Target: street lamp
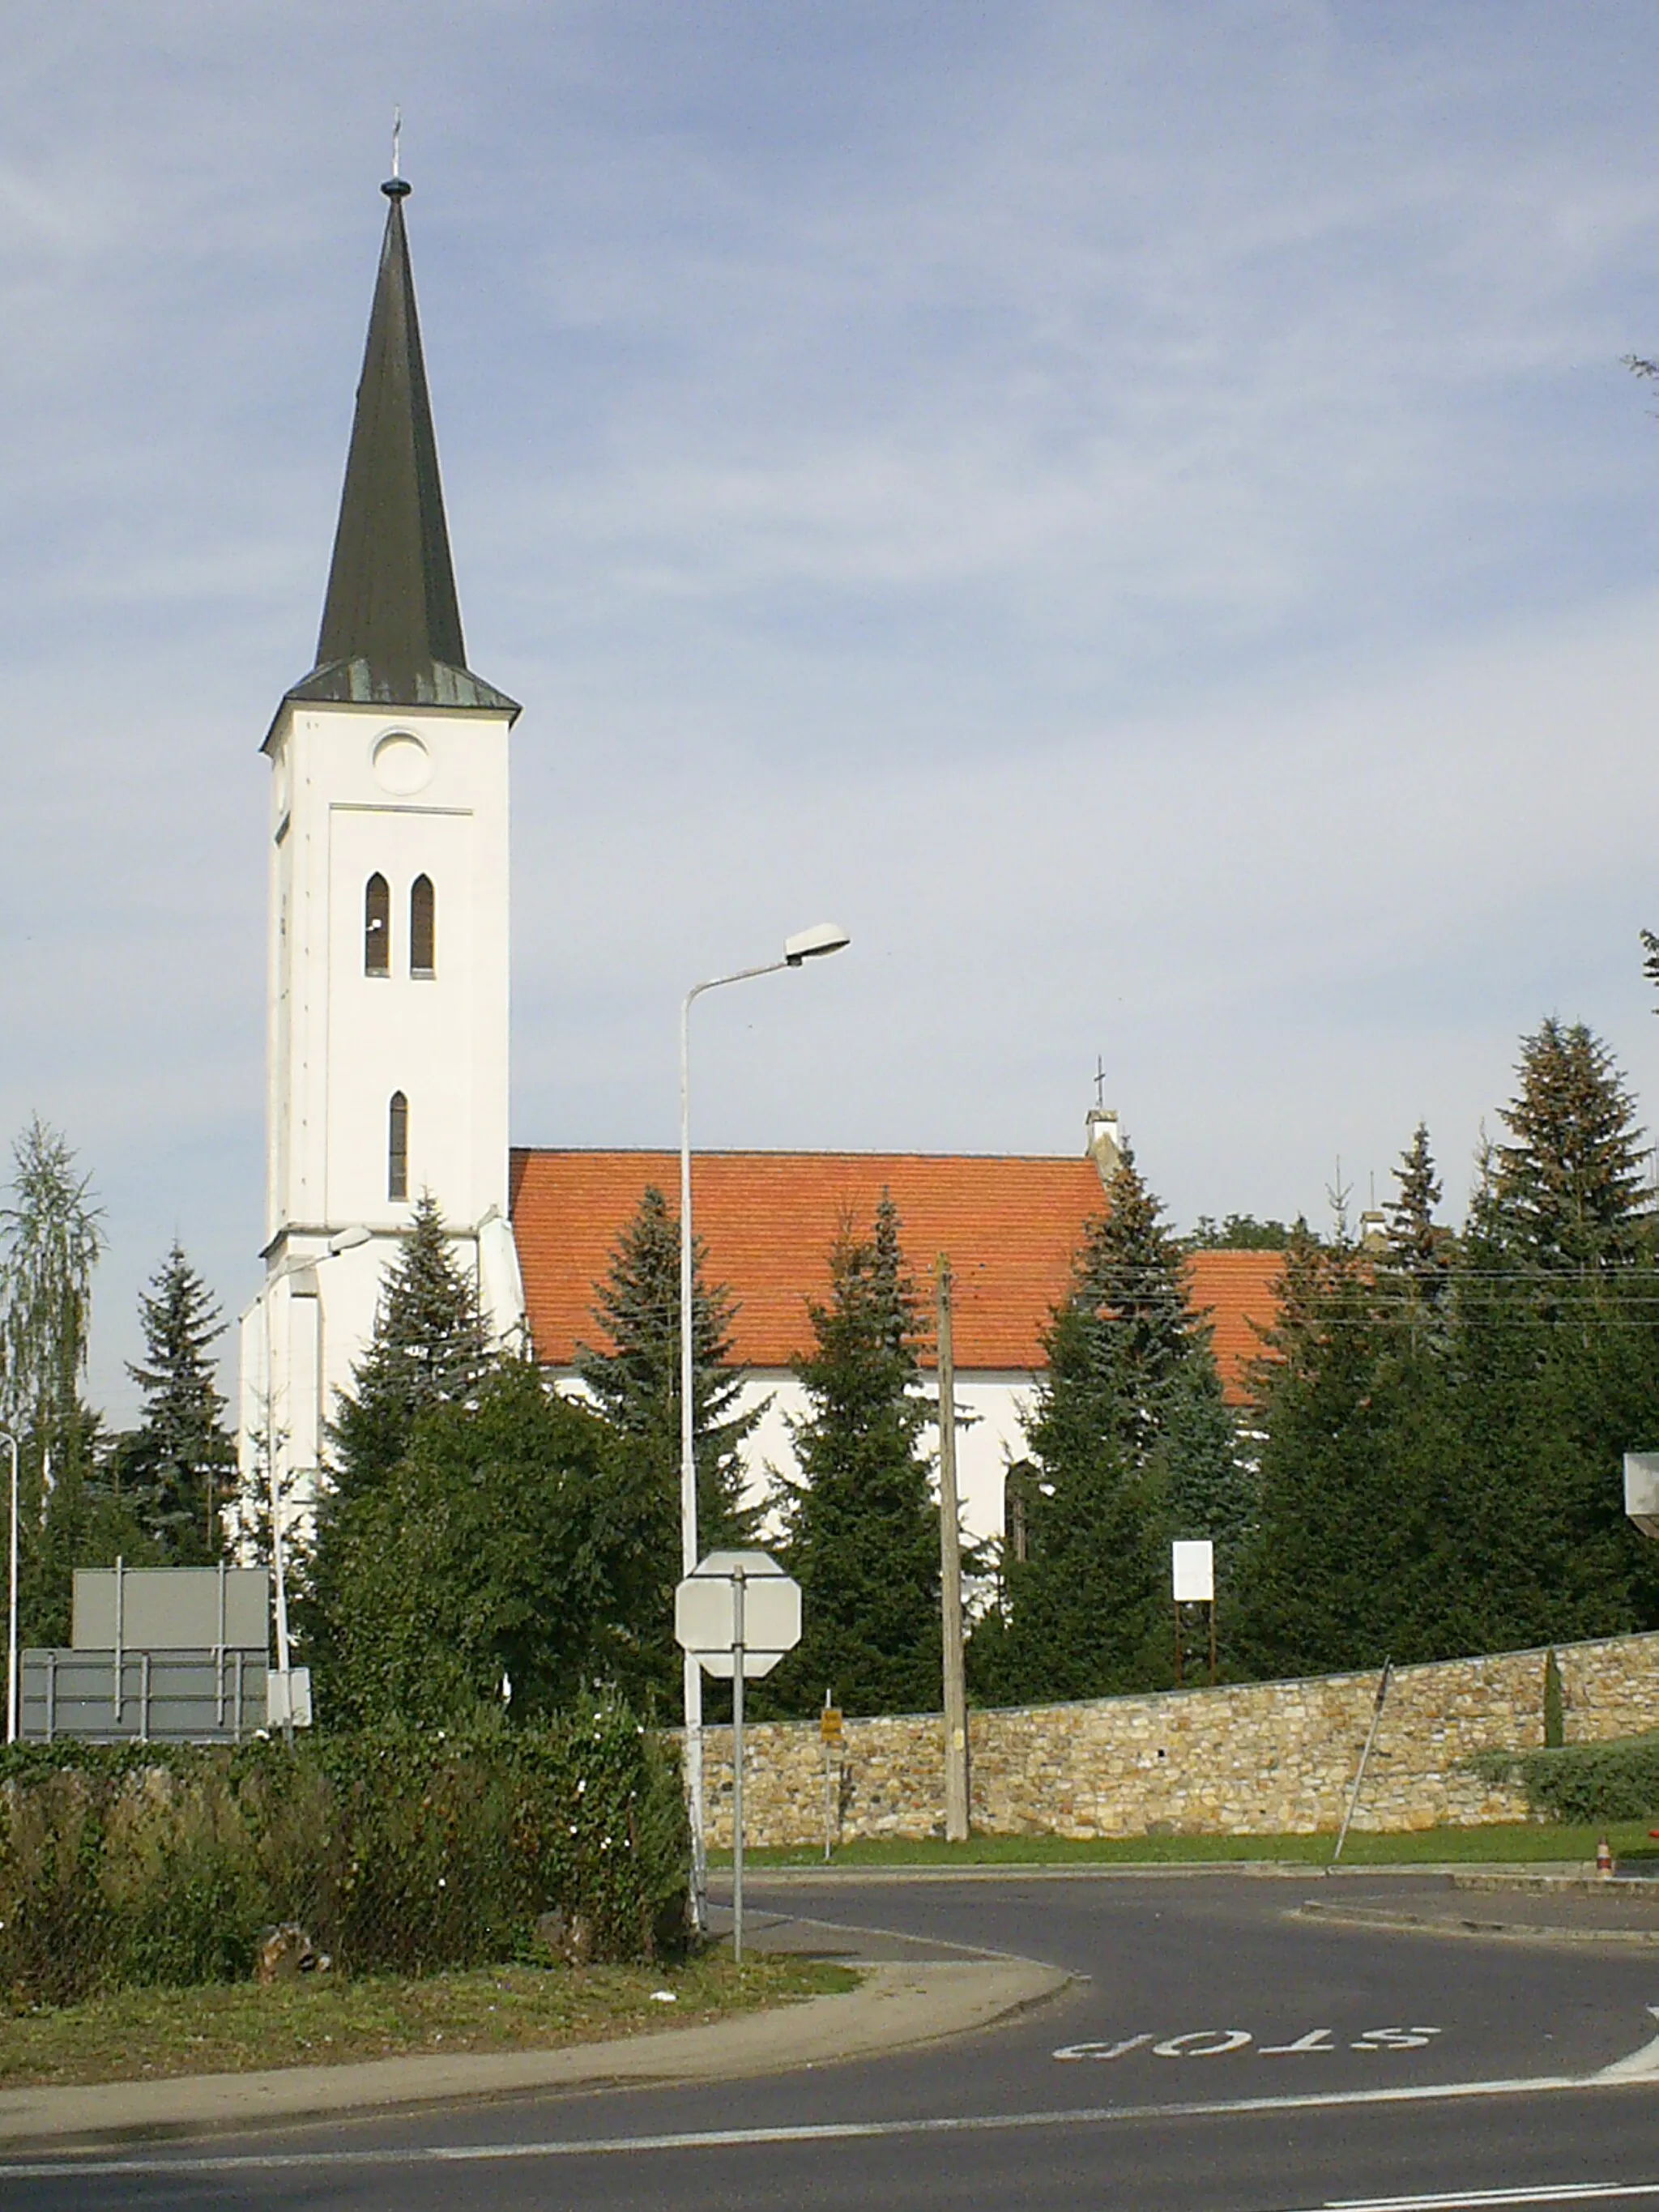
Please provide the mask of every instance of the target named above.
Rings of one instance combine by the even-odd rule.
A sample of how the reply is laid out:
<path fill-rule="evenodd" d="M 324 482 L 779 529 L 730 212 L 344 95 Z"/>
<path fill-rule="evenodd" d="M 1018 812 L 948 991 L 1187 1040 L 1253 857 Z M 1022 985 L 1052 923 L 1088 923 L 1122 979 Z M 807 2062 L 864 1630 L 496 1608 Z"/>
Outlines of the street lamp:
<path fill-rule="evenodd" d="M 783 958 L 699 982 L 686 994 L 682 1005 L 679 1036 L 681 1130 L 680 1189 L 680 1344 L 682 1575 L 690 1577 L 699 1563 L 694 1391 L 693 1253 L 690 1104 L 690 1018 L 693 1001 L 707 992 L 753 978 L 803 966 L 807 960 L 839 951 L 851 942 L 848 931 L 826 922 L 798 933 L 785 941 Z M 700 1929 L 705 1923 L 706 1864 L 701 1666 L 690 1651 L 684 1655 L 684 1714 L 693 1850 L 694 1905 Z"/>
<path fill-rule="evenodd" d="M 16 1437 L 9 1431 L 0 1431 L 0 1440 L 9 1447 L 10 1458 L 9 1586 L 8 1665 L 8 1744 L 16 1742 L 19 1730 L 19 1449 Z"/>

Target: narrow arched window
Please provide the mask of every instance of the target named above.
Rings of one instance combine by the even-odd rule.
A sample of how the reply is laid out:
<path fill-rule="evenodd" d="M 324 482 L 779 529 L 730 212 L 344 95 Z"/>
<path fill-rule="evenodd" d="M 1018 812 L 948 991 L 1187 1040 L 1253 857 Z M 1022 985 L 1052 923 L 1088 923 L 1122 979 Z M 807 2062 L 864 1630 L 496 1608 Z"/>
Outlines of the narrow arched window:
<path fill-rule="evenodd" d="M 423 873 L 415 879 L 410 890 L 410 973 L 413 976 L 429 978 L 435 975 L 435 892 L 430 878 Z"/>
<path fill-rule="evenodd" d="M 371 875 L 366 887 L 364 906 L 364 971 L 367 975 L 389 975 L 391 969 L 390 942 L 390 890 L 386 878 L 378 872 Z"/>
<path fill-rule="evenodd" d="M 388 1198 L 392 1200 L 405 1200 L 408 1194 L 408 1103 L 405 1095 L 400 1091 L 393 1093 L 390 1101 L 388 1117 Z"/>

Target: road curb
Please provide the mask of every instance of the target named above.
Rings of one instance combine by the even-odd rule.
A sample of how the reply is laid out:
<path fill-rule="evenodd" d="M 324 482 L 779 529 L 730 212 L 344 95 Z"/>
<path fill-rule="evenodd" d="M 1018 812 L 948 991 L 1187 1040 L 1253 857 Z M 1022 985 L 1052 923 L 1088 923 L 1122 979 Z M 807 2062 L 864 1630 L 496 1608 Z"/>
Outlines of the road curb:
<path fill-rule="evenodd" d="M 1228 1875 L 1258 1880 L 1300 1880 L 1452 1877 L 1468 1870 L 1468 1862 L 1373 1864 L 1279 1860 L 1219 1860 L 1164 1863 L 984 1863 L 962 1866 L 902 1864 L 886 1867 L 871 1865 L 775 1867 L 745 1865 L 745 1893 L 765 1887 L 861 1886 L 940 1882 L 1109 1880 L 1184 1880 Z M 710 1870 L 718 1878 L 728 1870 L 718 1868 Z"/>
<path fill-rule="evenodd" d="M 1659 1947 L 1659 1930 L 1558 1927 L 1504 1922 L 1486 1922 L 1465 1916 L 1437 1916 L 1309 1900 L 1297 1909 L 1297 1917 L 1314 1917 L 1328 1923 L 1368 1929 L 1525 1942 L 1644 1948 Z"/>
<path fill-rule="evenodd" d="M 1069 1984 L 1069 1973 L 1031 1960 L 872 1965 L 857 1990 L 688 2028 L 557 2050 L 398 2057 L 365 2063 L 125 2083 L 0 2091 L 0 2143 L 9 2148 L 118 2142 L 334 2117 L 353 2112 L 520 2094 L 729 2080 L 867 2057 L 985 2029 L 1048 2001 Z"/>

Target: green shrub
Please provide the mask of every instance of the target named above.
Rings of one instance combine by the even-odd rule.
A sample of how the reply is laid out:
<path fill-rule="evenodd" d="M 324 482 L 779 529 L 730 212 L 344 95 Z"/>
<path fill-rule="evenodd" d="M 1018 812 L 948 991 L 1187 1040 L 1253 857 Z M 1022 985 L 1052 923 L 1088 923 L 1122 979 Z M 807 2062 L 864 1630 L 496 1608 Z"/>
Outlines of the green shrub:
<path fill-rule="evenodd" d="M 1568 1824 L 1589 1824 L 1650 1818 L 1659 1811 L 1659 1732 L 1632 1738 L 1558 1747 L 1525 1753 L 1485 1753 L 1468 1761 L 1471 1768 L 1492 1782 L 1521 1781 L 1533 1812 Z"/>
<path fill-rule="evenodd" d="M 0 1999 L 59 2004 L 122 1984 L 234 1980 L 250 1972 L 261 1926 L 295 1920 L 343 1971 L 419 1972 L 506 1960 L 529 1950 L 538 1915 L 554 1909 L 581 1924 L 593 1957 L 636 1960 L 673 1950 L 685 1937 L 687 1843 L 678 1773 L 660 1742 L 618 1704 L 602 1704 L 533 1729 L 512 1729 L 493 1713 L 463 1729 L 429 1734 L 403 1726 L 221 1750 L 33 1744 L 0 1753 Z"/>

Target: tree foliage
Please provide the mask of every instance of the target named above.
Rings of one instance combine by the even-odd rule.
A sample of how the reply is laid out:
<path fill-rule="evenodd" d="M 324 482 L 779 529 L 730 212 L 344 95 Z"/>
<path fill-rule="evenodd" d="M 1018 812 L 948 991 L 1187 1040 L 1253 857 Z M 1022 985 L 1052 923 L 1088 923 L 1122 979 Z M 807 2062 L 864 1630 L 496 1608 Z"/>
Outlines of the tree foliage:
<path fill-rule="evenodd" d="M 439 1206 L 428 1193 L 417 1201 L 404 1248 L 386 1273 L 370 1342 L 354 1370 L 354 1389 L 339 1393 L 331 1430 L 331 1460 L 316 1509 L 308 1558 L 284 1540 L 291 1577 L 291 1607 L 321 1680 L 337 1685 L 365 1607 L 374 1603 L 379 1583 L 364 1577 L 373 1564 L 357 1533 L 365 1526 L 381 1527 L 383 1503 L 423 1418 L 444 1408 L 466 1408 L 495 1366 L 474 1284 L 455 1261 Z M 243 1500 L 244 1514 L 256 1535 L 269 1535 L 269 1495 Z M 348 1710 L 363 1715 L 391 1710 L 366 1705 L 353 1689 Z"/>
<path fill-rule="evenodd" d="M 507 1702 L 515 1723 L 571 1706 L 589 1686 L 612 1686 L 648 1698 L 659 1683 L 653 1641 L 661 1565 L 637 1491 L 637 1471 L 599 1416 L 548 1391 L 529 1362 L 507 1358 L 462 1401 L 433 1401 L 414 1416 L 402 1458 L 375 1483 L 331 1510 L 326 1566 L 327 1635 L 319 1655 L 319 1695 L 331 1726 L 400 1720 L 447 1726 L 483 1704 Z"/>
<path fill-rule="evenodd" d="M 1250 1517 L 1249 1481 L 1223 1400 L 1205 1322 L 1191 1308 L 1184 1254 L 1127 1146 L 1101 1215 L 1090 1228 L 1066 1297 L 1054 1313 L 1045 1338 L 1046 1363 L 1028 1433 L 1034 1468 L 1024 1487 L 1026 1558 L 1004 1560 L 1004 1604 L 975 1628 L 971 1655 L 975 1684 L 988 1696 L 1023 1700 L 1094 1696 L 1159 1684 L 1173 1676 L 1167 1546 L 1171 1534 L 1212 1535 L 1230 1565 Z"/>
<path fill-rule="evenodd" d="M 19 1446 L 20 1608 L 24 1641 L 63 1644 L 69 1639 L 72 1571 L 109 1534 L 96 1480 L 100 1424 L 82 1397 L 90 1322 L 93 1274 L 103 1248 L 103 1213 L 67 1139 L 36 1115 L 14 1144 L 9 1201 L 0 1208 L 0 1414 Z"/>
<path fill-rule="evenodd" d="M 596 1297 L 594 1316 L 611 1344 L 609 1352 L 580 1346 L 576 1370 L 605 1416 L 633 1452 L 658 1474 L 677 1530 L 681 1441 L 680 1249 L 678 1221 L 659 1188 L 651 1186 L 612 1252 L 610 1270 Z M 692 1305 L 693 1405 L 700 1549 L 744 1542 L 752 1533 L 755 1514 L 744 1506 L 742 1448 L 759 1418 L 759 1410 L 742 1408 L 743 1377 L 731 1362 L 735 1306 L 726 1286 L 705 1282 L 706 1249 L 699 1238 L 694 1243 Z"/>
<path fill-rule="evenodd" d="M 1633 1103 L 1608 1050 L 1587 1029 L 1549 1020 L 1522 1042 L 1516 1095 L 1500 1116 L 1510 1141 L 1487 1149 L 1467 1229 L 1457 1239 L 1433 1218 L 1439 1183 L 1422 1127 L 1401 1160 L 1387 1249 L 1376 1257 L 1337 1238 L 1295 1240 L 1286 1254 L 1279 1320 L 1255 1376 L 1264 1445 L 1261 1528 L 1246 1559 L 1246 1652 L 1258 1671 L 1285 1674 L 1437 1657 L 1617 1632 L 1659 1622 L 1659 1560 L 1624 1520 L 1620 1472 L 1622 1452 L 1659 1438 L 1659 1286 Z"/>
<path fill-rule="evenodd" d="M 920 1437 L 928 1413 L 920 1392 L 921 1303 L 902 1247 L 900 1218 L 889 1193 L 884 1191 L 868 1231 L 844 1218 L 830 1252 L 830 1296 L 809 1305 L 813 1348 L 795 1365 L 810 1410 L 792 1426 L 800 1474 L 782 1486 L 787 1564 L 803 1588 L 803 1640 L 757 1699 L 757 1708 L 810 1712 L 829 1688 L 848 1711 L 871 1713 L 936 1710 L 942 1692 L 939 1522 Z"/>
<path fill-rule="evenodd" d="M 140 1298 L 138 1310 L 147 1351 L 144 1364 L 129 1364 L 128 1373 L 143 1392 L 143 1412 L 137 1430 L 118 1440 L 111 1456 L 113 1480 L 137 1522 L 168 1563 L 181 1565 L 209 1564 L 223 1550 L 221 1509 L 229 1492 L 236 1448 L 223 1423 L 227 1403 L 217 1388 L 211 1347 L 224 1334 L 224 1324 L 208 1290 L 177 1240 Z"/>
<path fill-rule="evenodd" d="M 339 1394 L 331 1426 L 331 1474 L 334 1495 L 343 1500 L 374 1487 L 402 1457 L 418 1416 L 435 1407 L 465 1403 L 494 1364 L 475 1283 L 456 1262 L 440 1206 L 428 1192 L 416 1203 L 403 1249 L 386 1274 L 370 1344 L 354 1370 L 354 1389 Z"/>
<path fill-rule="evenodd" d="M 1637 1125 L 1634 1103 L 1608 1048 L 1582 1023 L 1567 1025 L 1551 1015 L 1522 1042 L 1516 1095 L 1500 1114 L 1511 1141 L 1496 1146 L 1480 1213 L 1481 1231 L 1513 1267 L 1527 1266 L 1555 1273 L 1620 1267 L 1644 1256 L 1650 1220 L 1644 1134 Z"/>
<path fill-rule="evenodd" d="M 1219 1222 L 1209 1215 L 1200 1215 L 1183 1243 L 1189 1250 L 1231 1249 L 1277 1250 L 1285 1249 L 1291 1234 L 1290 1225 L 1276 1218 L 1261 1219 L 1248 1212 L 1229 1212 Z"/>

